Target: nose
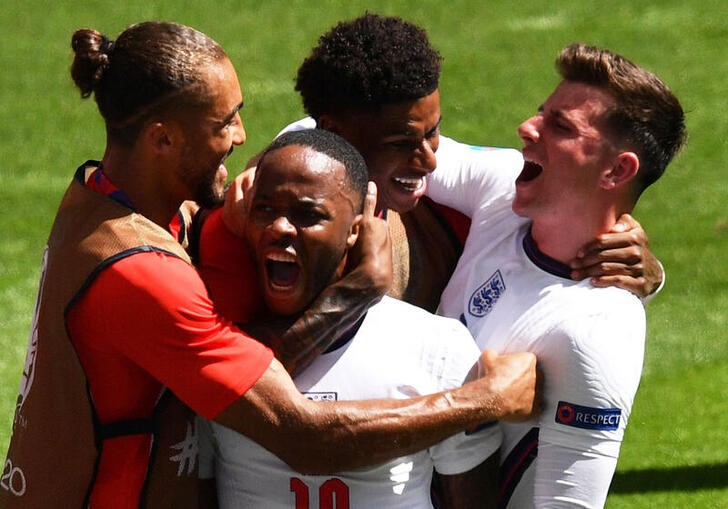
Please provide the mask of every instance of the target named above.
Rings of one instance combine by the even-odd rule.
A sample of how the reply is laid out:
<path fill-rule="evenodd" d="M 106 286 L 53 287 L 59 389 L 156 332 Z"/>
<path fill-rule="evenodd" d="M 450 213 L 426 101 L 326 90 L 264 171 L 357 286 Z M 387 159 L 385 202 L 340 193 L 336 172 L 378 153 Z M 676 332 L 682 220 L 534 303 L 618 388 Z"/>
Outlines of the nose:
<path fill-rule="evenodd" d="M 439 143 L 439 136 L 435 136 L 430 138 L 426 138 L 421 141 L 414 154 L 414 158 L 418 160 L 420 166 L 428 172 L 434 171 L 437 165 L 435 153 L 437 150 Z"/>
<path fill-rule="evenodd" d="M 236 121 L 233 125 L 233 130 L 232 143 L 235 145 L 243 145 L 246 140 L 246 133 L 243 122 L 242 118 L 239 113 L 236 113 Z"/>
<path fill-rule="evenodd" d="M 269 229 L 276 237 L 281 238 L 289 236 L 295 235 L 296 231 L 295 225 L 284 215 L 280 215 L 274 219 L 272 223 L 269 225 Z"/>
<path fill-rule="evenodd" d="M 540 138 L 540 132 L 541 114 L 533 116 L 521 123 L 518 129 L 518 135 L 524 143 L 537 143 Z"/>

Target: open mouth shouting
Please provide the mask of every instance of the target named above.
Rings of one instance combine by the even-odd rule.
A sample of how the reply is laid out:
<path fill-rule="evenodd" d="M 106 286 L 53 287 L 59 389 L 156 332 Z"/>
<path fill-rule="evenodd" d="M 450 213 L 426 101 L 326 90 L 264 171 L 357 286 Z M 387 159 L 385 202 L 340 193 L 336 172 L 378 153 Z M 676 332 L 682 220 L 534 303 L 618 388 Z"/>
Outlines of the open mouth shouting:
<path fill-rule="evenodd" d="M 543 167 L 539 164 L 535 162 L 529 160 L 525 160 L 523 168 L 516 180 L 516 183 L 522 183 L 529 182 L 537 178 L 543 171 Z"/>
<path fill-rule="evenodd" d="M 297 262 L 296 256 L 288 251 L 279 251 L 268 253 L 265 258 L 265 273 L 268 289 L 274 293 L 290 293 L 294 291 L 300 274 L 300 267 Z"/>

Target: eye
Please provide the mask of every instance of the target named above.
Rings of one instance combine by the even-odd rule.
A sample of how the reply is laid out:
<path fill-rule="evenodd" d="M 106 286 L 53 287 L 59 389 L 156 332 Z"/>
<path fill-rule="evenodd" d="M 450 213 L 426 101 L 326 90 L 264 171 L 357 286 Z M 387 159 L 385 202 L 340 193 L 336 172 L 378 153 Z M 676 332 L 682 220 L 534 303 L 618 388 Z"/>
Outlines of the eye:
<path fill-rule="evenodd" d="M 417 141 L 406 139 L 402 140 L 397 140 L 389 142 L 386 145 L 390 148 L 397 150 L 407 151 L 411 151 L 416 149 L 418 145 Z"/>
<path fill-rule="evenodd" d="M 273 212 L 273 207 L 268 204 L 264 202 L 256 202 L 251 206 L 252 214 L 257 218 L 265 218 L 270 216 Z"/>
<path fill-rule="evenodd" d="M 309 227 L 323 222 L 329 219 L 329 215 L 324 211 L 314 207 L 314 208 L 305 207 L 293 211 L 292 218 L 295 224 L 301 227 Z"/>

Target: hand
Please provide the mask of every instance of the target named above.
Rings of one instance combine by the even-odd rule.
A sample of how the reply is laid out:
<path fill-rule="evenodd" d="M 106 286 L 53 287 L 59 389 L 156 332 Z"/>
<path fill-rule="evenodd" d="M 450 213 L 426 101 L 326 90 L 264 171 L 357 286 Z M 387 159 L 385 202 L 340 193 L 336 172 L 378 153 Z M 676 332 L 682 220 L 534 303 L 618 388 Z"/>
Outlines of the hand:
<path fill-rule="evenodd" d="M 365 199 L 362 219 L 359 224 L 359 233 L 356 243 L 349 252 L 348 257 L 349 269 L 359 271 L 368 281 L 370 286 L 379 290 L 383 296 L 392 286 L 392 251 L 387 222 L 375 216 L 377 197 L 377 191 L 375 182 L 369 182 Z"/>
<path fill-rule="evenodd" d="M 592 284 L 599 287 L 616 286 L 627 290 L 643 298 L 654 292 L 661 284 L 663 277 L 662 269 L 658 261 L 649 250 L 647 235 L 638 222 L 628 214 L 623 214 L 610 232 L 599 236 L 583 246 L 571 263 L 572 279 L 580 280 L 590 276 Z"/>
<path fill-rule="evenodd" d="M 251 167 L 240 174 L 229 184 L 225 197 L 222 215 L 223 221 L 230 232 L 240 237 L 244 237 L 245 226 L 247 217 L 245 196 L 249 195 L 248 191 L 252 186 L 255 173 L 255 167 Z"/>
<path fill-rule="evenodd" d="M 493 350 L 485 349 L 479 360 L 479 375 L 491 392 L 499 396 L 499 419 L 509 422 L 517 422 L 529 419 L 536 416 L 541 410 L 541 388 L 542 376 L 537 367 L 537 360 L 535 355 L 527 352 L 499 355 Z"/>

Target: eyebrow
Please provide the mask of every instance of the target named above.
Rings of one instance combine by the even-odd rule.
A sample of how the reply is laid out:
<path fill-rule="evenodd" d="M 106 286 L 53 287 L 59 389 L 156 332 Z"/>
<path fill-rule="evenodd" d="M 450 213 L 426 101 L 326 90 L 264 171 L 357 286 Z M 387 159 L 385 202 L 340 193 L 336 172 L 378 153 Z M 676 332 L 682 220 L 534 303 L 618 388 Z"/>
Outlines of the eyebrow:
<path fill-rule="evenodd" d="M 402 131 L 393 132 L 387 136 L 390 137 L 395 137 L 399 136 L 414 137 L 418 136 L 418 134 L 414 132 L 408 126 Z M 433 135 L 439 128 L 442 121 L 442 115 L 438 120 L 434 126 L 424 133 L 424 137 L 427 138 Z"/>
<path fill-rule="evenodd" d="M 546 112 L 544 105 L 540 105 L 538 109 L 539 113 L 543 114 L 545 113 L 560 120 L 563 120 L 573 125 L 573 120 L 569 116 L 565 114 L 563 110 L 557 109 L 552 109 Z"/>
<path fill-rule="evenodd" d="M 222 123 L 227 123 L 242 109 L 244 105 L 244 101 L 242 101 L 237 105 L 236 105 L 230 113 L 223 119 Z"/>
<path fill-rule="evenodd" d="M 439 128 L 442 121 L 442 117 L 441 115 L 437 122 L 431 129 L 426 132 L 425 133 L 425 137 L 427 138 L 433 135 Z"/>

